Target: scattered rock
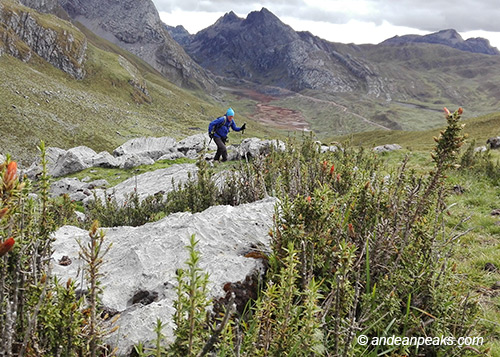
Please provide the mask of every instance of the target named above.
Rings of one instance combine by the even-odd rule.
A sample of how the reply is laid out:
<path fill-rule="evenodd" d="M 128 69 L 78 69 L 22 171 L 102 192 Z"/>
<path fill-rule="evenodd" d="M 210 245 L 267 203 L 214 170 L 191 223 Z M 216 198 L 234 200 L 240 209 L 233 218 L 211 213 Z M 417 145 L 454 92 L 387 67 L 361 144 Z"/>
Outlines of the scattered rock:
<path fill-rule="evenodd" d="M 500 281 L 498 281 L 494 283 L 491 288 L 493 290 L 500 290 Z"/>
<path fill-rule="evenodd" d="M 465 193 L 466 190 L 461 186 L 459 185 L 454 185 L 453 190 L 454 193 L 460 195 L 464 193 Z"/>
<path fill-rule="evenodd" d="M 190 136 L 180 141 L 177 145 L 177 149 L 188 156 L 187 153 L 194 150 L 197 153 L 201 151 L 206 148 L 208 150 L 216 150 L 217 146 L 213 140 L 211 140 L 207 132 L 202 134 L 198 134 Z"/>
<path fill-rule="evenodd" d="M 142 165 L 150 165 L 154 164 L 155 161 L 151 158 L 147 156 L 138 155 L 134 153 L 130 154 L 129 154 L 119 157 L 118 160 L 119 164 L 119 168 L 125 169 L 129 169 Z"/>
<path fill-rule="evenodd" d="M 320 151 L 321 153 L 330 152 L 337 152 L 335 151 L 341 150 L 340 147 L 341 146 L 334 145 L 330 146 L 322 145 L 320 147 Z"/>
<path fill-rule="evenodd" d="M 92 166 L 95 167 L 111 168 L 115 168 L 120 166 L 120 161 L 109 153 L 105 151 L 103 151 L 92 157 Z"/>
<path fill-rule="evenodd" d="M 210 141 L 207 133 L 190 136 L 177 143 L 172 137 L 162 137 L 158 138 L 146 137 L 131 139 L 113 151 L 113 156 L 105 151 L 98 153 L 87 147 L 81 146 L 67 150 L 51 147 L 47 148 L 47 168 L 50 176 L 59 177 L 67 175 L 92 167 L 117 168 L 128 169 L 142 165 L 151 165 L 158 160 L 174 160 L 185 157 L 197 160 L 200 152 L 204 149 L 212 151 L 217 149 L 215 143 Z M 246 157 L 250 158 L 255 156 L 269 153 L 272 147 L 279 150 L 285 150 L 285 145 L 282 141 L 261 140 L 257 138 L 247 138 L 238 146 L 228 146 L 228 160 L 238 160 Z M 40 161 L 38 158 L 30 167 L 21 173 L 27 174 L 30 179 L 35 179 L 42 172 Z M 331 151 L 335 151 L 337 147 L 326 147 Z M 207 152 L 206 157 L 212 158 L 213 154 Z"/>
<path fill-rule="evenodd" d="M 373 149 L 374 152 L 379 153 L 388 152 L 397 150 L 401 150 L 402 148 L 400 145 L 396 144 L 385 144 L 387 145 L 378 146 L 374 148 Z"/>
<path fill-rule="evenodd" d="M 497 209 L 493 210 L 490 214 L 493 216 L 500 216 L 500 209 Z"/>
<path fill-rule="evenodd" d="M 83 182 L 76 178 L 65 178 L 55 182 L 51 184 L 50 189 L 50 195 L 53 197 L 57 197 L 65 194 L 69 195 L 70 199 L 78 202 L 83 201 L 88 197 L 92 195 L 92 190 L 99 188 L 106 188 L 109 184 L 105 179 L 97 180 L 90 182 Z"/>
<path fill-rule="evenodd" d="M 486 263 L 483 269 L 486 271 L 493 272 L 497 272 L 498 270 L 497 266 L 493 263 L 489 262 L 487 263 Z"/>
<path fill-rule="evenodd" d="M 113 151 L 113 155 L 116 157 L 124 156 L 128 154 L 135 154 L 139 156 L 144 156 L 156 160 L 162 156 L 176 151 L 176 139 L 169 137 L 142 137 L 140 138 L 135 138 L 128 141 L 117 148 Z"/>
<path fill-rule="evenodd" d="M 490 146 L 490 149 L 496 149 L 500 148 L 500 137 L 492 137 L 487 140 L 486 144 Z"/>
<path fill-rule="evenodd" d="M 83 170 L 92 166 L 92 158 L 98 154 L 93 150 L 85 146 L 80 146 L 68 150 L 62 155 L 60 155 L 54 165 L 49 172 L 50 175 L 54 177 L 58 177 L 66 175 L 77 172 Z"/>
<path fill-rule="evenodd" d="M 281 151 L 285 150 L 285 143 L 281 141 L 277 140 L 263 140 L 256 138 L 248 138 L 243 140 L 237 149 L 238 156 L 236 156 L 236 159 L 256 157 L 260 155 L 266 155 L 270 153 L 272 149 L 280 150 Z"/>

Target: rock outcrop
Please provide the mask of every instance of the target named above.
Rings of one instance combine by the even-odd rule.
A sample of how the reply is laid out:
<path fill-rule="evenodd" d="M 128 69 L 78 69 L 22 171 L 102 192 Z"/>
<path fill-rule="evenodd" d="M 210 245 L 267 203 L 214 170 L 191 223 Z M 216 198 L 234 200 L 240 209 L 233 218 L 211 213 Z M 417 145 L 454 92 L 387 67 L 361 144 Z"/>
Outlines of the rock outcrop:
<path fill-rule="evenodd" d="M 20 3 L 26 6 L 34 9 L 41 12 L 54 14 L 58 8 L 59 4 L 58 0 L 20 0 Z"/>
<path fill-rule="evenodd" d="M 117 1 L 105 0 L 89 0 L 85 1 L 71 0 L 60 0 L 60 4 L 72 19 L 81 23 L 94 33 L 138 56 L 144 60 L 159 71 L 175 84 L 193 88 L 199 88 L 213 92 L 216 88 L 215 83 L 209 76 L 206 71 L 194 62 L 185 52 L 182 47 L 175 42 L 166 30 L 152 1 L 146 0 L 138 2 L 134 0 Z"/>
<path fill-rule="evenodd" d="M 389 152 L 392 151 L 400 150 L 403 148 L 398 144 L 387 144 L 379 146 L 373 148 L 373 151 L 377 153 Z"/>
<path fill-rule="evenodd" d="M 217 149 L 213 140 L 211 141 L 207 133 L 190 136 L 178 142 L 170 137 L 144 137 L 131 139 L 114 150 L 112 155 L 106 151 L 98 153 L 88 147 L 80 146 L 68 150 L 52 147 L 47 148 L 48 174 L 53 177 L 60 177 L 93 167 L 118 168 L 128 169 L 142 165 L 150 165 L 159 160 L 173 160 L 181 158 L 196 159 L 203 150 L 213 151 Z M 272 147 L 278 150 L 283 150 L 285 145 L 282 141 L 263 140 L 256 138 L 247 138 L 238 146 L 231 146 L 228 157 L 232 160 L 238 160 L 246 157 L 248 158 L 269 153 Z M 41 173 L 41 162 L 37 161 L 24 171 L 30 178 L 34 178 Z"/>
<path fill-rule="evenodd" d="M 243 282 L 250 276 L 263 273 L 263 265 L 260 260 L 244 257 L 251 251 L 269 251 L 269 231 L 272 226 L 275 199 L 269 199 L 235 207 L 227 206 L 214 206 L 198 214 L 184 213 L 176 213 L 154 223 L 149 223 L 140 227 L 119 227 L 105 230 L 106 242 L 113 244 L 105 260 L 102 270 L 103 275 L 102 282 L 103 291 L 102 302 L 106 310 L 121 314 L 116 323 L 119 329 L 106 339 L 108 343 L 118 348 L 118 356 L 128 356 L 135 344 L 152 340 L 155 336 L 153 330 L 156 320 L 161 319 L 165 326 L 164 332 L 167 342 L 173 342 L 173 328 L 172 315 L 175 311 L 172 303 L 175 299 L 176 273 L 177 269 L 186 268 L 184 263 L 188 257 L 186 246 L 191 235 L 195 234 L 198 242 L 197 249 L 201 254 L 201 268 L 210 273 L 209 294 L 214 300 L 225 296 L 223 286 L 227 283 Z M 84 281 L 80 275 L 84 265 L 79 256 L 78 239 L 85 245 L 89 239 L 88 232 L 72 226 L 64 226 L 54 234 L 53 273 L 65 281 L 69 278 L 79 281 Z M 80 287 L 85 290 L 85 285 Z"/>
<path fill-rule="evenodd" d="M 48 14 L 42 14 L 32 9 L 12 3 L 0 2 L 0 23 L 5 25 L 0 27 L 0 52 L 4 52 L 25 61 L 29 61 L 34 53 L 56 67 L 78 79 L 82 79 L 85 74 L 83 66 L 87 47 L 87 39 L 78 29 L 67 22 Z M 45 2 L 45 7 L 50 8 L 54 2 Z"/>
<path fill-rule="evenodd" d="M 127 198 L 132 194 L 136 194 L 141 201 L 147 197 L 158 194 L 163 195 L 173 190 L 177 185 L 182 184 L 190 178 L 195 179 L 198 168 L 193 164 L 176 164 L 167 168 L 155 170 L 138 175 L 124 181 L 113 187 L 106 190 L 99 189 L 95 190 L 96 196 L 99 199 L 104 200 L 105 194 L 111 194 L 119 205 L 123 204 Z M 89 200 L 93 200 L 93 194 L 88 196 L 84 203 Z"/>

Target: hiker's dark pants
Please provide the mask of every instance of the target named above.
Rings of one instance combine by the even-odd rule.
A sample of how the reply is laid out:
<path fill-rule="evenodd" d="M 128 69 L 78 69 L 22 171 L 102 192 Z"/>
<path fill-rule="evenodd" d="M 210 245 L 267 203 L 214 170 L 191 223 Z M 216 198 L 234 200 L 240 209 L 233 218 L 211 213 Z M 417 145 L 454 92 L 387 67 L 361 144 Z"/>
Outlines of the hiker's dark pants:
<path fill-rule="evenodd" d="M 217 151 L 214 157 L 214 160 L 217 161 L 219 160 L 222 155 L 222 160 L 223 162 L 227 161 L 227 150 L 225 144 L 226 138 L 214 137 L 214 140 L 217 146 Z"/>

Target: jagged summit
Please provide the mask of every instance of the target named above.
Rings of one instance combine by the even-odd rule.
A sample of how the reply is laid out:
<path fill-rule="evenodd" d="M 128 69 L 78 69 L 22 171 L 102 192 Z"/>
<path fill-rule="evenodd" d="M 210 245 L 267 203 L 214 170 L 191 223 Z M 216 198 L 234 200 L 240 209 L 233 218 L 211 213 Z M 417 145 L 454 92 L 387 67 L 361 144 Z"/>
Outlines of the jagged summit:
<path fill-rule="evenodd" d="M 240 18 L 232 11 L 230 11 L 220 18 L 218 19 L 214 25 L 222 25 L 234 23 L 238 23 L 244 20 Z"/>
<path fill-rule="evenodd" d="M 439 44 L 455 48 L 464 51 L 475 53 L 479 53 L 491 55 L 500 55 L 500 51 L 496 47 L 492 47 L 487 39 L 481 38 L 475 38 L 464 40 L 460 34 L 455 29 L 445 29 L 431 34 L 420 36 L 422 35 L 413 35 L 395 36 L 382 42 L 381 45 L 399 45 L 411 43 L 420 43 Z"/>

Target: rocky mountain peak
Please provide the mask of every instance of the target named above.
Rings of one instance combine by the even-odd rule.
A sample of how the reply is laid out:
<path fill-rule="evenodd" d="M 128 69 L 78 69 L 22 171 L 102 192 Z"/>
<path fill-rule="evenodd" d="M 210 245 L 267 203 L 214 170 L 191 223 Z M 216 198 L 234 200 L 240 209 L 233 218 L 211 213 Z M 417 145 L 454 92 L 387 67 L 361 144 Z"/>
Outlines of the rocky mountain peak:
<path fill-rule="evenodd" d="M 264 7 L 259 11 L 254 11 L 248 14 L 247 19 L 246 19 L 248 23 L 267 23 L 280 22 L 282 21 L 266 8 Z"/>
<path fill-rule="evenodd" d="M 192 35 L 181 25 L 175 26 L 176 27 L 170 26 L 165 24 L 165 28 L 176 42 L 183 46 L 188 45 L 191 40 Z"/>
<path fill-rule="evenodd" d="M 315 38 L 305 33 L 299 34 L 283 22 L 266 8 L 252 12 L 243 20 L 230 13 L 221 18 L 213 25 L 197 33 L 185 48 L 192 58 L 205 68 L 222 77 L 248 80 L 260 84 L 271 85 L 297 91 L 308 88 L 326 90 L 336 92 L 351 91 L 358 77 L 365 81 L 367 75 L 366 66 L 352 57 L 339 55 L 332 46 L 325 41 Z"/>
<path fill-rule="evenodd" d="M 166 30 L 152 1 L 146 0 L 138 2 L 133 0 L 116 1 L 110 0 L 60 0 L 60 4 L 73 19 L 81 23 L 96 34 L 140 57 L 162 73 L 171 81 L 176 84 L 188 87 L 202 88 L 210 91 L 214 90 L 216 86 L 205 71 L 190 59 L 179 44 L 175 42 Z"/>
<path fill-rule="evenodd" d="M 237 16 L 233 11 L 229 11 L 231 12 L 225 14 L 224 16 L 217 20 L 218 21 L 214 24 L 217 25 L 223 25 L 233 23 L 238 23 L 242 21 L 242 19 Z"/>

